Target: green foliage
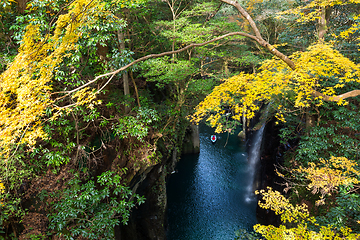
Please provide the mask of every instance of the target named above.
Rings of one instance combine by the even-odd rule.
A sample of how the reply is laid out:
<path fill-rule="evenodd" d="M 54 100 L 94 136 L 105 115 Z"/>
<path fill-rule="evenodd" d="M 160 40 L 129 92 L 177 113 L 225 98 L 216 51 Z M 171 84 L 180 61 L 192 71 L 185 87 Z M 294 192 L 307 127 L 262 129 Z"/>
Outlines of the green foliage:
<path fill-rule="evenodd" d="M 24 151 L 25 145 L 21 145 L 17 147 L 15 152 L 6 162 L 1 159 L 0 164 L 0 233 L 4 231 L 11 223 L 20 220 L 26 211 L 21 205 L 23 193 L 19 192 L 24 182 L 31 179 L 39 169 L 36 164 L 38 163 L 34 160 L 30 160 L 29 155 Z"/>
<path fill-rule="evenodd" d="M 27 239 L 34 240 L 46 240 L 47 238 L 47 237 L 41 234 L 29 234 L 31 235 L 26 235 Z"/>
<path fill-rule="evenodd" d="M 0 179 L 7 191 L 0 196 L 4 203 L 1 207 L 0 218 L 0 226 L 8 227 L 10 223 L 17 223 L 25 212 L 20 205 L 22 195 L 19 190 L 25 179 L 31 181 L 34 177 L 45 174 L 46 169 L 51 169 L 55 172 L 59 171 L 64 164 L 69 164 L 75 153 L 89 149 L 87 141 L 92 133 L 108 133 L 113 126 L 113 131 L 120 139 L 128 137 L 144 140 L 152 129 L 171 134 L 167 135 L 180 140 L 182 133 L 178 133 L 178 126 L 185 127 L 183 106 L 210 89 L 212 85 L 212 79 L 194 79 L 198 62 L 194 58 L 193 63 L 183 60 L 184 55 L 178 54 L 178 60 L 172 64 L 167 60 L 168 67 L 158 75 L 154 74 L 154 80 L 162 83 L 174 95 L 180 98 L 180 107 L 173 101 L 164 101 L 168 106 L 160 105 L 156 106 L 144 88 L 139 90 L 142 108 L 134 109 L 126 117 L 122 113 L 124 105 L 132 106 L 133 98 L 123 97 L 122 90 L 117 83 L 111 85 L 110 93 L 102 96 L 106 105 L 97 108 L 77 105 L 74 98 L 68 92 L 85 83 L 104 72 L 124 65 L 142 54 L 146 54 L 155 48 L 159 50 L 171 46 L 169 40 L 150 31 L 158 32 L 152 23 L 145 27 L 137 24 L 152 15 L 152 20 L 169 17 L 167 14 L 157 14 L 159 3 L 154 4 L 151 8 L 135 9 L 139 1 L 126 2 L 109 0 L 101 1 L 90 1 L 75 14 L 70 15 L 69 4 L 67 0 L 33 0 L 28 2 L 28 9 L 23 15 L 17 12 L 17 3 L 6 0 L 0 4 L 0 73 L 11 63 L 20 43 L 25 41 L 48 47 L 54 40 L 51 36 L 55 32 L 57 21 L 60 16 L 67 17 L 59 31 L 54 48 L 44 50 L 38 60 L 44 60 L 45 70 L 51 62 L 50 54 L 60 46 L 64 49 L 62 57 L 53 70 L 47 74 L 48 80 L 45 85 L 47 89 L 38 100 L 30 103 L 42 102 L 44 95 L 52 102 L 44 107 L 44 111 L 35 111 L 40 117 L 29 116 L 36 118 L 36 126 L 41 126 L 45 133 L 43 139 L 33 138 L 35 144 L 30 147 L 21 144 L 12 146 L 10 158 L 1 160 Z M 123 200 L 113 200 L 112 196 L 119 196 L 124 199 L 130 196 L 124 187 L 124 195 L 115 192 L 121 187 L 117 182 L 110 186 L 90 180 L 83 185 L 79 180 L 74 180 L 71 186 L 60 193 L 60 201 L 54 204 L 56 213 L 51 214 L 51 223 L 54 230 L 68 238 L 81 235 L 96 239 L 98 228 L 104 230 L 103 236 L 109 236 L 116 219 L 109 212 L 122 215 L 123 223 L 127 221 L 128 213 L 120 208 Z M 192 21 L 193 25 L 182 25 L 183 30 L 192 34 L 178 35 L 182 43 L 189 42 L 202 27 L 200 23 L 218 5 L 203 3 L 184 13 L 186 18 Z M 118 34 L 119 32 L 130 33 L 125 42 L 129 49 L 120 52 Z M 67 29 L 71 34 L 75 29 L 77 37 L 68 45 L 61 46 L 68 38 L 63 36 Z M 203 35 L 197 34 L 196 42 L 212 38 L 210 29 L 207 25 Z M 30 23 L 39 25 L 29 31 L 37 37 L 24 39 L 25 30 Z M 34 83 L 33 89 L 39 88 L 36 81 L 39 71 L 29 73 L 29 82 Z M 26 58 L 30 61 L 23 64 L 24 69 L 31 69 L 39 63 Z M 161 154 L 155 151 L 150 151 L 147 157 L 161 159 Z M 210 23 L 213 30 L 220 26 L 220 24 Z M 148 39 L 157 41 L 150 43 L 155 46 L 148 48 Z M 135 76 L 136 84 L 145 82 Z M 146 147 L 152 150 L 157 148 L 149 143 Z M 133 206 L 130 201 L 124 208 L 129 209 Z M 102 87 L 92 83 L 91 87 L 98 88 Z M 75 216 L 84 220 L 70 219 Z M 89 217 L 92 213 L 93 218 L 86 218 L 85 212 Z M 196 96 L 190 99 L 182 99 L 190 96 Z M 44 195 L 40 193 L 39 198 L 44 199 Z M 138 12 L 136 16 L 129 12 Z M 101 228 L 104 223 L 108 228 Z M 90 201 L 84 198 L 89 195 Z M 126 18 L 131 24 L 125 23 Z M 145 28 L 149 31 L 143 34 Z M 100 56 L 101 48 L 104 54 Z M 152 66 L 152 72 L 157 66 Z M 82 3 L 87 1 L 73 1 Z M 113 79 L 119 81 L 118 76 Z M 32 124 L 25 125 L 31 128 Z M 35 235 L 30 237 L 36 239 Z"/>
<path fill-rule="evenodd" d="M 9 226 L 9 224 L 15 220 L 20 219 L 25 215 L 26 211 L 21 208 L 21 197 L 13 197 L 15 196 L 9 193 L 0 193 L 0 197 L 1 201 L 0 206 L 0 234 L 5 233 L 5 229 Z"/>
<path fill-rule="evenodd" d="M 213 21 L 207 21 L 210 15 L 216 13 L 217 9 L 219 6 L 217 2 L 211 1 L 207 2 L 195 1 L 187 6 L 181 6 L 181 1 L 174 1 L 174 9 L 182 9 L 182 11 L 170 20 L 165 20 L 154 23 L 164 29 L 160 34 L 165 37 L 174 41 L 178 44 L 200 43 L 211 39 L 215 35 L 219 35 L 227 30 L 230 31 L 234 31 L 236 24 L 226 21 L 225 16 L 221 16 L 220 14 L 216 14 Z"/>
<path fill-rule="evenodd" d="M 314 126 L 307 135 L 302 136 L 299 145 L 296 158 L 297 162 L 315 162 L 320 158 L 327 158 L 330 156 L 343 156 L 350 159 L 358 159 L 359 153 L 358 154 L 360 143 L 360 136 L 355 134 L 355 133 L 360 131 L 359 114 L 358 106 L 351 104 L 348 106 L 339 106 L 328 102 L 324 107 L 319 109 L 319 113 L 323 116 L 318 126 Z"/>
<path fill-rule="evenodd" d="M 321 158 L 329 158 L 330 156 L 345 157 L 349 159 L 354 159 L 355 163 L 359 164 L 359 149 L 360 139 L 357 133 L 360 129 L 359 120 L 359 111 L 356 98 L 344 107 L 333 103 L 327 103 L 313 111 L 307 112 L 317 124 L 306 131 L 303 130 L 297 131 L 303 134 L 291 160 L 285 163 L 291 169 L 299 165 L 304 167 L 317 165 L 317 170 L 324 166 Z M 328 190 L 305 187 L 303 185 L 309 183 L 296 176 L 293 180 L 294 191 L 290 198 L 296 203 L 306 200 L 312 214 L 316 217 L 317 225 L 311 225 L 311 231 L 320 232 L 322 227 L 327 226 L 332 226 L 334 232 L 340 232 L 344 229 L 351 228 L 354 233 L 360 233 L 359 223 L 358 225 L 360 203 L 358 194 L 354 192 L 355 187 L 352 183 L 347 186 L 332 187 L 332 182 L 339 176 L 346 173 L 345 169 L 331 176 L 329 169 L 323 176 L 318 172 L 314 174 L 313 178 L 323 182 L 329 189 L 333 188 L 333 192 L 331 196 L 323 197 Z M 291 137 L 299 137 L 294 128 L 290 126 L 293 122 L 288 122 L 282 136 L 287 135 Z M 298 115 L 298 122 L 297 126 L 301 125 L 301 115 Z M 356 174 L 352 174 L 353 177 L 360 178 Z M 350 168 L 350 163 L 346 165 Z M 343 165 L 346 162 L 342 161 Z M 347 181 L 349 182 L 350 175 Z"/>
<path fill-rule="evenodd" d="M 203 78 L 197 79 L 193 79 L 189 82 L 188 87 L 188 91 L 190 96 L 191 94 L 190 100 L 191 106 L 192 106 L 199 102 L 208 94 L 209 94 L 216 84 L 217 83 L 216 79 L 205 77 Z"/>
<path fill-rule="evenodd" d="M 170 153 L 172 144 L 180 145 L 183 134 L 182 130 L 189 123 L 183 119 L 193 105 L 224 76 L 228 77 L 240 71 L 255 73 L 260 62 L 270 56 L 243 37 L 232 37 L 165 58 L 150 60 L 143 65 L 140 74 L 137 67 L 130 68 L 135 77 L 133 83 L 139 86 L 140 107 L 132 109 L 129 114 L 123 114 L 124 106 L 132 108 L 134 101 L 133 97 L 122 94 L 120 75 L 114 76 L 112 84 L 107 87 L 109 94 L 100 95 L 106 104 L 95 109 L 93 105 L 78 106 L 69 92 L 103 73 L 120 67 L 143 55 L 175 49 L 191 43 L 203 42 L 230 31 L 246 31 L 248 26 L 239 18 L 238 13 L 233 7 L 216 1 L 171 1 L 177 14 L 172 14 L 166 1 L 151 1 L 146 7 L 136 8 L 146 1 L 121 1 L 115 0 L 79 1 L 87 4 L 70 16 L 67 0 L 30 0 L 25 14 L 18 14 L 16 1 L 5 0 L 0 3 L 0 72 L 4 71 L 14 58 L 19 44 L 27 41 L 30 46 L 46 46 L 39 58 L 24 63 L 20 72 L 35 68 L 44 59 L 49 57 L 49 61 L 42 62 L 44 71 L 51 62 L 51 52 L 62 46 L 61 58 L 51 71 L 47 72 L 48 80 L 44 85 L 46 89 L 39 98 L 26 106 L 49 99 L 53 105 L 46 105 L 48 115 L 44 116 L 41 110 L 36 109 L 26 118 L 35 120 L 25 124 L 26 128 L 39 125 L 47 135 L 35 135 L 45 139 L 31 138 L 34 143 L 31 147 L 17 143 L 22 137 L 24 126 L 16 137 L 8 158 L 1 158 L 0 175 L 6 191 L 1 192 L 0 226 L 8 226 L 10 222 L 17 222 L 25 212 L 20 205 L 21 195 L 19 190 L 25 179 L 29 180 L 50 168 L 58 170 L 77 153 L 90 149 L 87 142 L 92 133 L 107 135 L 110 131 L 121 139 L 131 137 L 147 143 L 148 152 L 147 157 L 161 159 L 161 154 L 153 150 L 159 147 L 145 141 L 150 132 L 159 137 Z M 118 176 L 108 171 L 97 179 L 83 183 L 78 179 L 71 181 L 69 187 L 59 193 L 59 201 L 54 204 L 54 211 L 50 217 L 52 230 L 67 238 L 86 237 L 94 239 L 113 236 L 113 226 L 121 221 L 116 217 L 121 215 L 122 223 L 127 222 L 130 209 L 135 205 L 129 199 L 136 198 L 140 204 L 141 198 L 122 185 Z M 360 131 L 358 108 L 325 106 L 319 109 L 319 125 L 302 138 L 296 158 L 298 162 L 316 161 L 320 156 L 325 157 L 330 154 L 337 156 L 341 155 L 358 160 L 359 137 L 352 133 Z M 286 10 L 293 1 L 267 0 L 263 1 L 242 1 L 257 23 L 264 38 L 271 43 L 280 44 L 284 39 L 290 44 L 279 48 L 292 52 L 296 46 L 305 49 L 314 39 L 316 27 L 314 22 L 294 26 L 295 17 L 283 15 L 276 19 L 277 11 Z M 337 196 L 337 206 L 329 210 L 328 218 L 339 229 L 343 221 L 347 224 L 357 218 L 349 209 L 359 210 L 357 195 Z M 360 20 L 352 14 L 350 6 L 336 7 L 337 15 L 331 18 L 329 32 L 337 34 Z M 358 62 L 358 53 L 354 52 L 356 42 L 353 36 L 345 40 L 335 39 L 329 34 L 328 39 L 335 40 L 335 48 Z M 302 133 L 302 112 L 287 123 L 295 125 L 283 130 L 284 143 Z M 280 109 L 281 104 L 290 110 L 295 98 L 289 94 L 277 98 L 273 107 Z M 229 114 L 223 111 L 217 120 L 228 130 L 234 128 L 239 121 L 228 123 Z M 324 78 L 330 81 L 322 86 L 334 87 L 340 79 L 336 76 L 326 77 L 316 73 L 320 83 Z M 67 15 L 57 39 L 49 37 L 55 32 L 57 18 Z M 40 87 L 36 81 L 39 71 L 29 73 L 29 82 L 34 83 L 28 94 Z M 69 30 L 76 30 L 77 36 L 67 35 L 74 40 L 63 46 L 65 27 Z M 263 79 L 267 82 L 283 68 L 274 66 Z M 29 23 L 39 25 L 31 30 L 28 38 L 23 38 Z M 130 141 L 130 147 L 123 151 L 128 156 L 137 146 Z M 220 98 L 222 110 L 229 107 L 223 94 Z M 88 86 L 99 89 L 105 84 L 101 80 Z M 247 95 L 254 96 L 262 91 L 256 88 Z M 120 41 L 124 41 L 127 49 L 119 51 Z M 327 126 L 328 119 L 333 119 L 337 125 Z M 119 32 L 124 33 L 126 39 L 119 39 Z M 158 101 L 154 100 L 160 92 L 163 97 Z M 95 148 L 103 146 L 100 138 Z M 70 107 L 71 111 L 54 111 Z M 281 82 L 272 82 L 271 86 L 281 85 Z M 327 56 L 316 54 L 322 61 Z M 345 220 L 336 222 L 336 215 Z M 240 236 L 254 237 L 246 232 Z M 18 119 L 24 114 L 17 114 L 13 119 Z M 239 117 L 245 111 L 238 109 Z M 38 198 L 44 199 L 45 195 L 41 193 Z M 235 104 L 243 100 L 240 96 Z M 10 94 L 4 92 L 7 100 Z M 271 88 L 266 84 L 266 92 Z M 35 239 L 41 236 L 28 236 Z M 311 111 L 313 117 L 318 113 Z M 137 160 L 134 154 L 131 160 Z M 12 122 L 5 117 L 5 122 Z"/>
<path fill-rule="evenodd" d="M 298 153 L 295 159 L 300 162 L 302 161 L 311 162 L 316 162 L 320 156 L 324 156 L 331 152 L 329 150 L 333 147 L 332 140 L 335 134 L 333 128 L 325 127 L 313 127 L 308 137 L 307 135 L 302 137 L 303 140 L 300 142 L 299 147 Z"/>
<path fill-rule="evenodd" d="M 115 135 L 121 139 L 130 137 L 128 136 L 134 137 L 141 141 L 147 136 L 150 126 L 160 119 L 156 111 L 152 109 L 146 108 L 139 108 L 136 117 L 130 115 L 119 118 L 117 122 L 113 124 L 112 128 Z"/>
<path fill-rule="evenodd" d="M 196 73 L 197 69 L 188 61 L 184 60 L 178 60 L 175 62 L 171 62 L 168 57 L 163 57 L 165 58 L 152 59 L 145 62 L 142 68 L 145 72 L 143 76 L 146 77 L 148 81 L 156 81 L 159 88 L 163 88 L 167 84 L 173 83 L 171 84 L 177 85 L 184 84 L 185 81 L 189 79 L 192 75 Z"/>
<path fill-rule="evenodd" d="M 4 54 L 0 53 L 0 73 L 4 71 L 5 71 L 5 70 L 9 64 L 13 61 L 14 56 L 6 54 Z"/>
<path fill-rule="evenodd" d="M 119 50 L 116 48 L 115 47 L 112 51 L 110 58 L 109 64 L 110 68 L 113 68 L 118 69 L 130 63 L 134 60 L 131 56 L 135 53 L 124 48 L 120 53 Z M 129 70 L 131 71 L 135 71 L 136 69 L 136 67 L 130 67 Z M 118 74 L 121 75 L 122 73 Z"/>
<path fill-rule="evenodd" d="M 339 231 L 340 229 L 345 227 L 349 227 L 355 232 L 360 232 L 360 228 L 357 221 L 360 216 L 359 211 L 360 213 L 360 199 L 358 194 L 350 192 L 352 188 L 350 187 L 341 187 L 338 193 L 335 198 L 335 201 L 319 209 L 323 209 L 320 216 L 316 218 L 319 225 L 331 225 Z"/>
<path fill-rule="evenodd" d="M 63 116 L 59 118 L 48 122 L 44 127 L 44 129 L 48 135 L 48 138 L 44 139 L 47 145 L 40 145 L 34 149 L 32 153 L 33 157 L 37 156 L 40 157 L 47 166 L 58 167 L 63 164 L 67 164 L 70 160 L 69 154 L 73 151 L 76 146 L 74 132 L 75 128 L 75 124 L 70 120 L 68 116 Z"/>
<path fill-rule="evenodd" d="M 114 227 L 120 223 L 127 224 L 130 214 L 131 209 L 137 204 L 143 204 L 144 198 L 132 193 L 130 189 L 121 182 L 121 177 L 113 172 L 109 171 L 98 176 L 96 182 L 92 180 L 83 183 L 77 178 L 70 181 L 67 188 L 51 196 L 60 199 L 53 204 L 53 213 L 49 215 L 49 228 L 54 230 L 58 235 L 67 239 L 73 239 L 80 236 L 90 239 L 114 239 Z"/>
<path fill-rule="evenodd" d="M 256 233 L 254 232 L 250 232 L 244 229 L 240 229 L 235 232 L 236 238 L 235 236 L 234 240 L 255 240 L 259 239 L 260 236 Z"/>

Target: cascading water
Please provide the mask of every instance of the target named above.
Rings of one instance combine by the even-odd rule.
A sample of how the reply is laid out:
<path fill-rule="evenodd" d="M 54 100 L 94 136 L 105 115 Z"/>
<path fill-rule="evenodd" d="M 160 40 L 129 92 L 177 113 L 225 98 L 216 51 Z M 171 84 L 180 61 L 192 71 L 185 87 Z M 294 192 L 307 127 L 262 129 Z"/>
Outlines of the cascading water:
<path fill-rule="evenodd" d="M 256 132 L 251 149 L 249 153 L 248 159 L 248 163 L 249 181 L 246 189 L 245 200 L 247 202 L 251 202 L 256 200 L 254 192 L 254 188 L 255 176 L 260 158 L 260 156 L 261 152 L 260 152 L 262 141 L 265 125 L 264 123 L 261 128 Z"/>

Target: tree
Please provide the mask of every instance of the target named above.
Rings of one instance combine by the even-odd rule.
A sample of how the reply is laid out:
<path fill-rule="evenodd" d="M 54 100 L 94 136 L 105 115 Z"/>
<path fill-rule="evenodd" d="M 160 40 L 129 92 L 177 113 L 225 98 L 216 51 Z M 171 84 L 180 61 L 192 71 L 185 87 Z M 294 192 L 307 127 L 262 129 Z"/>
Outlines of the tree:
<path fill-rule="evenodd" d="M 316 21 L 318 28 L 318 41 L 310 46 L 305 52 L 296 52 L 288 57 L 274 50 L 274 55 L 278 56 L 280 60 L 275 58 L 263 62 L 259 72 L 255 74 L 240 74 L 226 80 L 213 91 L 197 108 L 192 120 L 197 122 L 205 118 L 219 132 L 232 130 L 231 121 L 240 121 L 240 118 L 245 111 L 248 118 L 252 118 L 255 112 L 260 110 L 263 104 L 269 104 L 274 110 L 276 117 L 282 121 L 289 119 L 285 114 L 296 116 L 301 120 L 304 114 L 307 123 L 312 121 L 310 111 L 317 111 L 318 118 L 316 123 L 329 126 L 329 122 L 323 124 L 320 120 L 324 113 L 322 107 L 327 108 L 332 105 L 326 102 L 335 102 L 343 108 L 348 103 L 344 100 L 359 95 L 358 84 L 359 66 L 347 58 L 328 43 L 324 42 L 327 30 L 330 9 L 335 6 L 333 1 L 312 1 L 303 8 L 297 8 L 308 13 L 301 21 Z M 346 177 L 342 174 L 348 172 L 337 165 L 335 173 L 325 167 L 318 170 L 326 172 L 323 182 L 327 187 L 321 188 L 319 184 L 313 189 L 313 193 L 328 193 L 330 187 L 337 188 L 340 184 L 347 185 L 338 188 L 348 190 L 340 190 L 334 194 L 336 199 L 332 205 L 327 205 L 327 214 L 317 219 L 311 216 L 308 205 L 293 205 L 281 194 L 272 190 L 260 192 L 265 203 L 259 203 L 260 206 L 273 210 L 282 217 L 283 223 L 280 227 L 256 225 L 254 229 L 268 239 L 277 239 L 281 236 L 295 239 L 304 238 L 339 239 L 343 237 L 358 238 L 357 234 L 352 234 L 350 228 L 358 230 L 357 225 L 353 224 L 359 204 L 358 195 L 349 193 L 354 190 L 353 184 L 357 183 L 357 178 L 351 183 L 353 177 Z M 231 2 L 248 20 L 255 34 L 249 36 L 263 46 L 272 51 L 271 45 L 262 39 L 260 33 L 255 24 L 238 3 Z M 286 163 L 293 167 L 305 162 L 304 167 L 307 173 L 314 178 L 319 178 L 319 172 L 313 175 L 309 174 L 323 165 L 317 162 L 310 163 L 306 166 L 309 160 L 305 158 L 300 161 L 300 157 L 296 157 L 297 162 L 293 159 Z M 329 134 L 333 139 L 327 140 L 340 143 L 345 129 L 338 129 L 332 134 L 329 128 Z M 357 27 L 353 25 L 347 27 L 345 32 L 350 31 L 355 32 Z M 308 156 L 314 149 L 299 149 L 298 152 L 306 152 Z M 356 144 L 353 149 L 350 144 L 349 152 L 356 152 Z M 334 118 L 327 120 L 332 121 L 341 117 L 334 113 Z M 307 130 L 317 132 L 319 128 L 312 127 Z M 298 184 L 303 185 L 305 180 L 296 179 Z M 330 144 L 327 144 L 322 150 L 327 150 Z M 332 151 L 338 150 L 333 143 Z M 333 185 L 333 181 L 337 181 L 337 185 Z M 321 203 L 324 199 L 320 199 L 317 203 Z M 288 12 L 295 13 L 296 9 Z M 345 164 L 348 160 L 342 159 Z M 300 197 L 299 201 L 306 200 Z M 354 103 L 359 103 L 355 98 Z M 345 128 L 351 127 L 341 125 Z M 310 184 L 309 188 L 315 186 Z M 228 109 L 231 109 L 230 116 Z M 319 7 L 320 11 L 315 11 Z M 334 108 L 337 112 L 339 108 Z"/>
<path fill-rule="evenodd" d="M 358 84 L 358 66 L 343 56 L 337 50 L 332 50 L 330 45 L 320 42 L 309 48 L 307 52 L 298 52 L 289 57 L 280 52 L 263 39 L 255 23 L 250 16 L 238 2 L 223 1 L 236 7 L 243 17 L 247 19 L 255 35 L 241 33 L 243 35 L 253 39 L 282 61 L 275 59 L 265 62 L 261 68 L 261 72 L 256 74 L 242 74 L 226 81 L 221 85 L 201 103 L 199 105 L 192 119 L 194 122 L 198 122 L 205 117 L 208 113 L 212 113 L 207 119 L 212 126 L 217 126 L 217 133 L 228 129 L 223 124 L 225 123 L 220 119 L 223 114 L 222 106 L 233 106 L 234 112 L 232 118 L 237 121 L 246 110 L 248 118 L 252 118 L 254 114 L 260 107 L 258 103 L 274 101 L 277 98 L 280 102 L 275 103 L 275 108 L 278 108 L 278 118 L 283 121 L 282 113 L 286 111 L 281 103 L 280 99 L 288 99 L 293 101 L 295 107 L 302 108 L 306 108 L 310 107 L 312 101 L 315 101 L 315 105 L 321 105 L 323 101 L 333 101 L 342 104 L 344 99 L 358 96 L 360 91 L 356 89 L 340 94 L 337 93 L 338 89 L 346 87 L 345 83 L 353 82 Z M 338 73 L 337 80 L 334 81 L 330 79 L 333 75 L 333 72 L 327 72 L 326 68 L 334 70 L 334 73 Z M 307 17 L 316 17 L 315 13 Z M 325 86 L 321 82 L 325 80 L 327 82 Z M 332 6 L 334 2 L 326 3 Z M 224 96 L 229 97 L 224 100 Z M 310 4 L 308 8 L 313 7 Z M 343 67 L 349 67 L 347 70 Z"/>
<path fill-rule="evenodd" d="M 306 204 L 294 205 L 279 192 L 270 189 L 257 191 L 256 193 L 262 196 L 262 200 L 258 202 L 260 207 L 273 210 L 277 215 L 281 215 L 282 226 L 276 227 L 271 225 L 267 226 L 259 224 L 254 226 L 255 231 L 261 234 L 267 239 L 277 239 L 281 236 L 293 239 L 344 239 L 357 239 L 360 235 L 352 232 L 348 225 L 353 226 L 351 219 L 354 215 L 348 213 L 344 219 L 342 214 L 337 212 L 336 216 L 341 219 L 342 225 L 334 224 L 329 214 L 327 221 L 320 221 L 311 215 Z M 302 183 L 307 183 L 307 188 L 312 191 L 313 196 L 320 192 L 320 199 L 317 200 L 317 206 L 325 204 L 325 197 L 330 197 L 333 193 L 347 189 L 351 189 L 355 185 L 359 183 L 359 172 L 357 162 L 341 157 L 332 157 L 328 160 L 321 159 L 321 166 L 312 163 L 308 168 L 301 167 L 290 171 L 298 177 L 296 179 L 303 178 Z M 358 201 L 352 206 L 356 206 L 352 211 L 353 213 L 359 209 Z M 343 203 L 339 202 L 339 208 L 343 207 Z M 285 176 L 279 173 L 283 178 Z"/>
<path fill-rule="evenodd" d="M 218 132 L 224 131 L 226 127 L 222 121 L 224 118 L 223 106 L 234 106 L 232 119 L 239 120 L 245 110 L 247 118 L 253 118 L 255 111 L 259 111 L 262 101 L 273 102 L 272 107 L 279 109 L 277 115 L 279 120 L 284 120 L 283 113 L 290 110 L 285 107 L 288 101 L 292 101 L 295 108 L 308 108 L 313 104 L 317 106 L 322 105 L 323 101 L 336 101 L 341 105 L 343 99 L 356 94 L 358 90 L 351 91 L 344 95 L 336 96 L 336 90 L 345 87 L 345 83 L 352 82 L 357 82 L 358 70 L 358 66 L 343 56 L 337 51 L 325 44 L 317 44 L 310 47 L 307 52 L 298 52 L 289 57 L 299 66 L 296 70 L 291 70 L 282 61 L 275 59 L 269 60 L 263 63 L 259 73 L 255 74 L 240 74 L 229 79 L 215 89 L 198 107 L 192 119 L 197 122 L 203 118 L 211 111 L 214 111 L 207 120 L 213 126 L 218 126 Z M 328 86 L 319 91 L 314 91 L 314 89 L 321 89 L 322 86 Z M 337 82 L 332 81 L 331 77 L 338 78 Z"/>

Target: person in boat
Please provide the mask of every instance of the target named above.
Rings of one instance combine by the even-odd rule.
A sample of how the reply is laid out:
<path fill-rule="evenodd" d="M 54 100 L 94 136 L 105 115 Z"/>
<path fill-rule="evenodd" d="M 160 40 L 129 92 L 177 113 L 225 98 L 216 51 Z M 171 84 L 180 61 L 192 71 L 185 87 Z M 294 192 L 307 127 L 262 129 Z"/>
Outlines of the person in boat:
<path fill-rule="evenodd" d="M 216 140 L 216 135 L 211 135 L 211 140 L 214 144 L 215 143 L 217 139 Z"/>

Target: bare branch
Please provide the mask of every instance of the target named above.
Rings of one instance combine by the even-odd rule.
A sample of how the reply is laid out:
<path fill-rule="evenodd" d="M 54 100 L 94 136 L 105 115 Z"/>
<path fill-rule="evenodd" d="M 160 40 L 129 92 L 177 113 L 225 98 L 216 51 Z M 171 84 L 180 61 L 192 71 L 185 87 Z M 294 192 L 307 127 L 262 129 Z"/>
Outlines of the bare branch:
<path fill-rule="evenodd" d="M 111 78 L 118 73 L 125 70 L 130 67 L 138 63 L 151 58 L 156 58 L 164 56 L 182 52 L 190 48 L 203 46 L 208 44 L 222 39 L 228 37 L 232 36 L 239 35 L 251 38 L 255 40 L 257 38 L 254 36 L 246 33 L 240 32 L 232 32 L 202 43 L 194 43 L 187 46 L 183 48 L 173 51 L 164 52 L 159 54 L 151 54 L 140 58 L 135 60 L 132 62 L 114 71 L 100 75 L 91 80 L 85 84 L 77 88 L 70 91 L 66 91 L 67 95 L 80 90 L 90 85 L 100 79 L 109 76 L 111 76 Z M 108 81 L 106 84 L 110 83 Z"/>
<path fill-rule="evenodd" d="M 259 30 L 256 25 L 256 24 L 252 18 L 243 8 L 236 0 L 220 0 L 225 3 L 226 3 L 235 7 L 239 12 L 248 22 L 253 30 L 255 34 L 252 39 L 253 39 L 257 42 L 263 47 L 269 51 L 274 55 L 278 57 L 283 61 L 293 70 L 295 70 L 295 63 L 292 61 L 285 55 L 279 51 L 269 43 L 263 39 Z"/>
<path fill-rule="evenodd" d="M 208 15 L 208 16 L 205 20 L 204 24 L 211 20 L 214 16 L 215 18 L 215 16 L 219 11 L 220 10 L 223 3 L 220 3 L 218 7 L 216 7 L 218 8 L 214 10 L 216 11 L 214 11 Z"/>
<path fill-rule="evenodd" d="M 268 50 L 274 55 L 278 57 L 289 66 L 292 70 L 296 70 L 296 66 L 294 62 L 290 60 L 287 56 L 280 52 L 274 47 L 262 38 L 261 34 L 255 23 L 251 17 L 236 0 L 219 0 L 230 5 L 234 6 L 239 12 L 248 22 L 256 35 L 251 37 L 262 46 Z M 360 90 L 355 90 L 336 96 L 331 96 L 325 95 L 317 91 L 313 91 L 313 96 L 317 97 L 319 96 L 323 97 L 324 102 L 325 101 L 330 101 L 337 102 L 337 101 L 351 97 L 355 97 L 360 95 Z"/>
<path fill-rule="evenodd" d="M 355 97 L 360 95 L 360 90 L 353 90 L 337 96 L 331 96 L 325 95 L 317 91 L 314 91 L 313 94 L 314 97 L 322 97 L 324 101 L 338 102 L 338 101 L 346 99 L 351 97 Z"/>
<path fill-rule="evenodd" d="M 96 77 L 92 80 L 85 84 L 75 89 L 66 92 L 66 96 L 83 88 L 91 84 L 104 77 L 111 76 L 109 80 L 104 84 L 106 85 L 110 82 L 114 75 L 134 65 L 135 64 L 151 58 L 156 58 L 168 55 L 176 54 L 194 47 L 200 47 L 227 37 L 232 36 L 238 35 L 247 37 L 253 39 L 263 47 L 279 58 L 289 66 L 293 70 L 297 69 L 295 63 L 292 61 L 285 55 L 279 51 L 269 43 L 262 38 L 261 34 L 254 21 L 251 17 L 236 0 L 219 0 L 222 2 L 234 6 L 239 12 L 248 22 L 256 35 L 254 35 L 242 32 L 234 32 L 226 34 L 205 42 L 201 43 L 194 43 L 187 46 L 183 48 L 177 50 L 165 52 L 158 54 L 151 54 L 140 58 L 112 72 L 107 73 L 100 75 Z M 317 97 L 322 96 L 324 101 L 331 101 L 336 102 L 342 99 L 358 96 L 360 95 L 360 90 L 355 90 L 336 96 L 328 96 L 316 91 L 313 92 L 313 96 Z"/>

